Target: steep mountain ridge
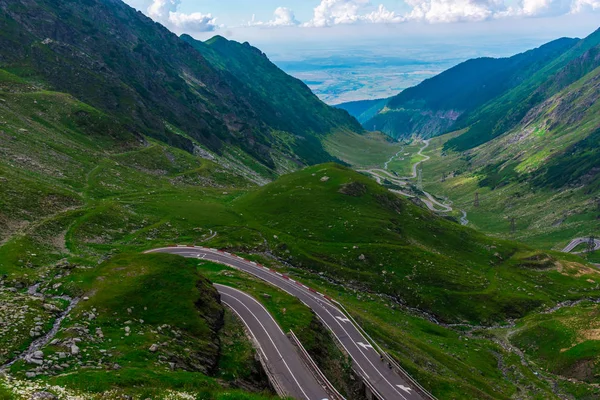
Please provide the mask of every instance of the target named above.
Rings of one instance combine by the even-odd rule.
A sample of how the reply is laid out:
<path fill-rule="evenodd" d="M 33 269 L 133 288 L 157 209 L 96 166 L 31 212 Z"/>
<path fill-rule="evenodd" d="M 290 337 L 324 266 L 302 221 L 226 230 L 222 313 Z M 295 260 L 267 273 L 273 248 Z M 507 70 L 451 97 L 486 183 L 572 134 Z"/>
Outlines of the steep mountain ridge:
<path fill-rule="evenodd" d="M 182 35 L 182 39 L 200 52 L 215 69 L 233 75 L 236 91 L 251 99 L 254 108 L 261 110 L 261 114 L 268 125 L 279 131 L 291 132 L 294 136 L 289 137 L 294 152 L 310 163 L 313 163 L 333 158 L 324 153 L 319 140 L 338 126 L 360 133 L 363 129 L 356 121 L 350 118 L 346 112 L 329 107 L 317 98 L 303 82 L 288 75 L 270 61 L 264 53 L 247 42 L 243 44 L 217 36 L 205 42 L 198 41 L 187 35 Z M 313 135 L 306 135 L 305 132 L 313 132 Z"/>
<path fill-rule="evenodd" d="M 415 136 L 430 137 L 443 133 L 452 128 L 460 118 L 491 100 L 517 86 L 549 62 L 555 59 L 577 43 L 576 39 L 561 38 L 532 50 L 507 58 L 479 58 L 466 61 L 389 99 L 377 114 L 363 123 L 364 127 L 374 127 L 396 138 Z"/>
<path fill-rule="evenodd" d="M 529 111 L 520 123 L 511 131 L 481 146 L 473 151 L 472 158 L 473 165 L 496 165 L 503 169 L 511 169 L 515 171 L 512 179 L 531 182 L 536 187 L 556 190 L 568 187 L 583 187 L 588 195 L 596 194 L 600 184 L 600 160 L 597 156 L 600 127 L 599 109 L 600 89 L 600 53 L 595 50 L 598 67 Z M 586 62 L 591 62 L 591 55 L 588 51 L 584 57 Z M 493 187 L 510 183 L 505 181 L 493 183 Z M 579 69 L 580 63 L 572 63 L 570 68 Z"/>
<path fill-rule="evenodd" d="M 214 67 L 200 52 L 165 28 L 118 0 L 59 1 L 55 0 L 1 0 L 0 5 L 0 22 L 4 28 L 0 38 L 0 67 L 22 77 L 46 84 L 50 89 L 71 94 L 80 100 L 118 118 L 132 130 L 192 152 L 198 147 L 220 154 L 237 147 L 271 170 L 278 170 L 291 158 L 295 164 L 306 164 L 332 160 L 315 137 L 340 129 L 355 129 L 359 126 L 349 115 L 316 102 L 307 95 L 301 100 L 311 102 L 303 108 L 309 113 L 319 114 L 319 120 L 310 126 L 286 125 L 280 122 L 292 117 L 287 110 L 282 111 L 265 96 L 260 103 L 235 76 L 235 72 Z M 305 149 L 304 139 L 311 142 L 310 151 Z"/>
<path fill-rule="evenodd" d="M 474 148 L 515 128 L 532 108 L 553 96 L 561 90 L 578 80 L 598 66 L 595 54 L 600 43 L 600 29 L 583 39 L 577 42 L 573 47 L 545 65 L 515 88 L 498 97 L 493 99 L 473 112 L 466 114 L 454 125 L 453 129 L 459 129 L 470 128 L 467 132 L 453 139 L 446 144 L 446 148 L 462 151 Z"/>

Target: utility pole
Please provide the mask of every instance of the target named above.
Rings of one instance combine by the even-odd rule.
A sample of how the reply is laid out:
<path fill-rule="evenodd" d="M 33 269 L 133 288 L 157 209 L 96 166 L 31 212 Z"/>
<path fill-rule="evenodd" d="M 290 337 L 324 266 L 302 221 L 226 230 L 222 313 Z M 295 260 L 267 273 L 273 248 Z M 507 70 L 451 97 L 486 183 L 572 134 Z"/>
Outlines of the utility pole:
<path fill-rule="evenodd" d="M 477 208 L 481 205 L 480 204 L 479 192 L 476 192 L 475 194 L 474 207 Z"/>
<path fill-rule="evenodd" d="M 593 235 L 592 234 L 589 238 L 587 245 L 587 252 L 594 252 L 596 248 L 595 236 Z"/>

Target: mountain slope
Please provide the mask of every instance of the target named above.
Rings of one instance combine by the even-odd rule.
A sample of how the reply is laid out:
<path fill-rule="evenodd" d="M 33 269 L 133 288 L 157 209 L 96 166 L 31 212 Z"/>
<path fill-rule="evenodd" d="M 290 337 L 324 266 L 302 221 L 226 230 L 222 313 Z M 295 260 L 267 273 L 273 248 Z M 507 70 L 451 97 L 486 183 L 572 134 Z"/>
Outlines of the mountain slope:
<path fill-rule="evenodd" d="M 543 102 L 586 75 L 599 65 L 597 56 L 600 44 L 600 29 L 584 39 L 580 40 L 570 49 L 554 59 L 546 63 L 538 70 L 513 89 L 500 96 L 491 100 L 478 109 L 462 116 L 452 128 L 458 129 L 469 128 L 467 132 L 447 143 L 447 147 L 462 151 L 474 148 L 509 131 L 517 126 L 531 109 Z"/>
<path fill-rule="evenodd" d="M 27 295 L 27 287 L 38 282 L 47 302 L 57 295 L 88 296 L 61 325 L 58 342 L 43 349 L 47 361 L 59 357 L 69 339 L 78 334 L 82 364 L 95 367 L 77 369 L 78 357 L 66 356 L 63 371 L 39 371 L 41 375 L 28 379 L 25 374 L 39 367 L 21 361 L 10 370 L 11 386 L 56 385 L 64 392 L 98 399 L 103 392 L 160 399 L 173 397 L 173 391 L 213 398 L 257 399 L 270 397 L 238 392 L 231 388 L 251 389 L 238 380 L 239 364 L 231 371 L 220 361 L 216 380 L 204 373 L 214 366 L 214 332 L 191 332 L 192 325 L 217 315 L 213 302 L 200 304 L 198 319 L 191 307 L 198 295 L 193 285 L 196 280 L 201 294 L 211 294 L 207 281 L 198 276 L 195 262 L 138 254 L 145 250 L 175 243 L 230 249 L 288 273 L 301 282 L 327 286 L 327 293 L 342 301 L 374 337 L 440 398 L 508 399 L 516 391 L 547 399 L 557 398 L 551 388 L 522 365 L 519 358 L 484 336 L 470 337 L 466 347 L 464 326 L 455 329 L 433 321 L 489 323 L 527 314 L 561 301 L 595 294 L 594 273 L 574 258 L 534 251 L 518 244 L 487 238 L 396 197 L 366 177 L 333 163 L 315 166 L 281 178 L 260 189 L 216 163 L 149 139 L 142 143 L 113 118 L 64 94 L 40 90 L 10 74 L 0 72 L 0 188 L 0 209 L 11 222 L 0 229 L 1 318 L 20 313 L 24 300 L 32 303 L 24 321 L 19 323 L 19 332 L 0 329 L 0 358 L 29 345 L 36 318 L 42 318 L 45 333 L 57 316 L 44 310 L 39 299 Z M 226 280 L 233 272 L 214 265 L 214 275 Z M 292 307 L 276 302 L 276 314 L 286 307 L 288 318 L 294 318 Z M 250 281 L 260 299 L 270 291 Z M 104 342 L 97 339 L 96 327 L 104 333 Z M 131 328 L 131 336 L 125 336 L 124 326 Z M 158 352 L 148 350 L 158 341 Z"/>
<path fill-rule="evenodd" d="M 487 142 L 465 152 L 452 151 L 447 144 L 465 133 L 459 131 L 434 138 L 426 154 L 432 158 L 424 164 L 424 177 L 426 190 L 439 196 L 451 199 L 456 207 L 465 211 L 472 227 L 503 238 L 510 233 L 511 237 L 538 247 L 561 250 L 574 238 L 600 235 L 599 214 L 600 165 L 598 156 L 600 124 L 600 65 L 578 80 L 529 110 L 513 129 Z M 598 62 L 598 56 L 590 57 L 594 52 L 586 52 L 586 63 Z M 477 192 L 480 200 L 478 206 L 473 203 Z M 511 228 L 510 220 L 514 218 L 516 226 Z M 589 260 L 599 260 L 592 253 Z"/>
<path fill-rule="evenodd" d="M 476 149 L 473 153 L 472 162 L 476 165 L 496 165 L 499 169 L 514 171 L 512 181 L 531 183 L 533 187 L 551 190 L 562 190 L 568 188 L 582 188 L 587 197 L 594 196 L 600 187 L 600 159 L 598 155 L 600 132 L 599 102 L 600 96 L 600 48 L 586 53 L 584 58 L 592 63 L 598 63 L 598 67 L 561 91 L 530 110 L 514 129 Z M 492 188 L 511 183 L 510 179 L 496 182 L 492 179 L 482 181 L 482 185 L 490 185 Z"/>
<path fill-rule="evenodd" d="M 521 245 L 488 238 L 475 231 L 446 220 L 392 194 L 369 178 L 333 163 L 308 168 L 286 176 L 239 199 L 234 207 L 242 214 L 250 216 L 251 226 L 267 234 L 273 254 L 299 267 L 362 291 L 384 294 L 403 303 L 427 312 L 444 322 L 467 322 L 488 324 L 506 319 L 519 317 L 544 304 L 549 304 L 562 298 L 561 286 L 575 288 L 586 281 L 566 283 L 560 274 L 551 273 L 561 262 L 552 255 L 537 253 Z M 538 280 L 553 280 L 552 288 L 537 288 L 535 296 L 506 290 L 510 286 L 529 285 Z M 301 218 L 308 208 L 313 218 Z M 495 286 L 498 279 L 504 282 L 502 287 Z M 534 265 L 544 259 L 538 270 Z"/>
<path fill-rule="evenodd" d="M 23 77 L 45 83 L 51 89 L 72 94 L 76 98 L 118 118 L 133 131 L 147 135 L 192 153 L 198 145 L 220 155 L 231 147 L 239 148 L 270 169 L 275 171 L 283 162 L 279 158 L 291 158 L 296 163 L 311 163 L 332 160 L 313 136 L 326 134 L 338 129 L 355 129 L 358 125 L 350 116 L 316 101 L 307 94 L 296 98 L 301 113 L 298 117 L 287 108 L 282 109 L 266 95 L 257 102 L 257 98 L 239 83 L 250 76 L 239 79 L 235 76 L 238 69 L 230 71 L 215 67 L 193 47 L 164 28 L 118 0 L 63 1 L 47 0 L 1 0 L 0 5 L 0 22 L 4 28 L 0 40 L 0 67 Z M 300 118 L 316 121 L 311 125 L 287 124 L 282 122 Z M 279 73 L 277 81 L 284 85 L 295 80 Z M 305 149 L 304 139 L 310 142 L 310 151 Z M 226 57 L 237 57 L 234 52 Z M 301 156 L 294 154 L 297 147 Z"/>
<path fill-rule="evenodd" d="M 518 85 L 530 75 L 572 47 L 578 40 L 564 38 L 549 43 L 536 49 L 508 58 L 495 59 L 491 58 L 481 58 L 466 61 L 414 87 L 405 90 L 396 96 L 389 99 L 386 105 L 374 116 L 362 124 L 366 127 L 375 127 L 394 137 L 408 137 L 415 135 L 430 137 L 444 132 L 454 126 L 458 118 L 503 93 Z"/>
<path fill-rule="evenodd" d="M 345 110 L 358 120 L 362 125 L 374 117 L 377 113 L 383 109 L 389 100 L 390 99 L 383 99 L 371 100 L 367 100 L 357 101 L 339 104 L 334 107 L 339 108 Z"/>

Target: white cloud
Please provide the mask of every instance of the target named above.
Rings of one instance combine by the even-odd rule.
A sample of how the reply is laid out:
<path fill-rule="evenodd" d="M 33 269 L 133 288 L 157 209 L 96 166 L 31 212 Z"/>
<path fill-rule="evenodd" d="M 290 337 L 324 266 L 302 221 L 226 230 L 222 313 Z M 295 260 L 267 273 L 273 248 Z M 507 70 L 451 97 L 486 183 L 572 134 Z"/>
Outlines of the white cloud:
<path fill-rule="evenodd" d="M 216 20 L 211 14 L 205 14 L 197 12 L 189 14 L 181 13 L 178 10 L 182 0 L 153 0 L 152 4 L 147 8 L 148 16 L 170 28 L 186 32 L 208 32 L 216 30 L 218 27 Z"/>
<path fill-rule="evenodd" d="M 285 7 L 278 7 L 274 13 L 274 20 L 270 21 L 271 26 L 295 26 L 301 24 L 296 19 L 294 12 L 290 9 Z"/>
<path fill-rule="evenodd" d="M 600 0 L 574 0 L 571 6 L 571 11 L 572 13 L 576 13 L 583 12 L 587 10 L 600 10 Z"/>
<path fill-rule="evenodd" d="M 371 4 L 369 0 L 322 0 L 320 4 L 314 9 L 313 19 L 303 25 L 307 27 L 328 27 L 338 25 L 361 23 L 396 23 L 401 22 L 405 19 L 391 11 L 387 10 L 383 5 L 379 5 L 377 9 L 369 13 L 367 12 Z"/>
<path fill-rule="evenodd" d="M 481 21 L 490 19 L 498 13 L 506 10 L 503 0 L 406 0 L 407 4 L 412 7 L 412 11 L 407 15 L 407 20 L 418 20 L 433 23 L 442 23 L 472 21 Z"/>
<path fill-rule="evenodd" d="M 278 7 L 274 12 L 274 17 L 272 20 L 265 22 L 256 20 L 254 14 L 251 21 L 247 24 L 250 26 L 280 27 L 298 26 L 301 23 L 296 19 L 294 11 L 286 7 Z"/>
<path fill-rule="evenodd" d="M 379 5 L 376 11 L 371 12 L 363 17 L 364 20 L 371 23 L 397 23 L 405 21 L 405 18 L 398 15 L 393 11 L 387 10 L 383 5 Z"/>

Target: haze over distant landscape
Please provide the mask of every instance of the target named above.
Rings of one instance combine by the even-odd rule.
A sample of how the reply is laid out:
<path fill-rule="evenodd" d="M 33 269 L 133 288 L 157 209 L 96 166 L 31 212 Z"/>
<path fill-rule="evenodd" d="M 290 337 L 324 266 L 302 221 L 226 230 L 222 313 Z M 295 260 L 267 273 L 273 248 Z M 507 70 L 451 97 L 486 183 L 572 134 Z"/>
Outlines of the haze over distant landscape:
<path fill-rule="evenodd" d="M 342 47 L 329 44 L 297 44 L 291 49 L 283 49 L 279 46 L 266 44 L 261 48 L 268 54 L 272 61 L 286 72 L 302 80 L 325 102 L 332 105 L 351 101 L 389 97 L 428 78 L 432 77 L 453 66 L 470 58 L 485 57 L 506 57 L 541 44 L 539 39 L 534 38 L 517 40 L 489 38 L 489 42 L 465 44 L 458 41 L 444 42 L 439 39 L 431 40 L 425 39 L 418 45 L 405 38 L 383 45 L 376 41 L 360 43 L 346 43 Z"/>

